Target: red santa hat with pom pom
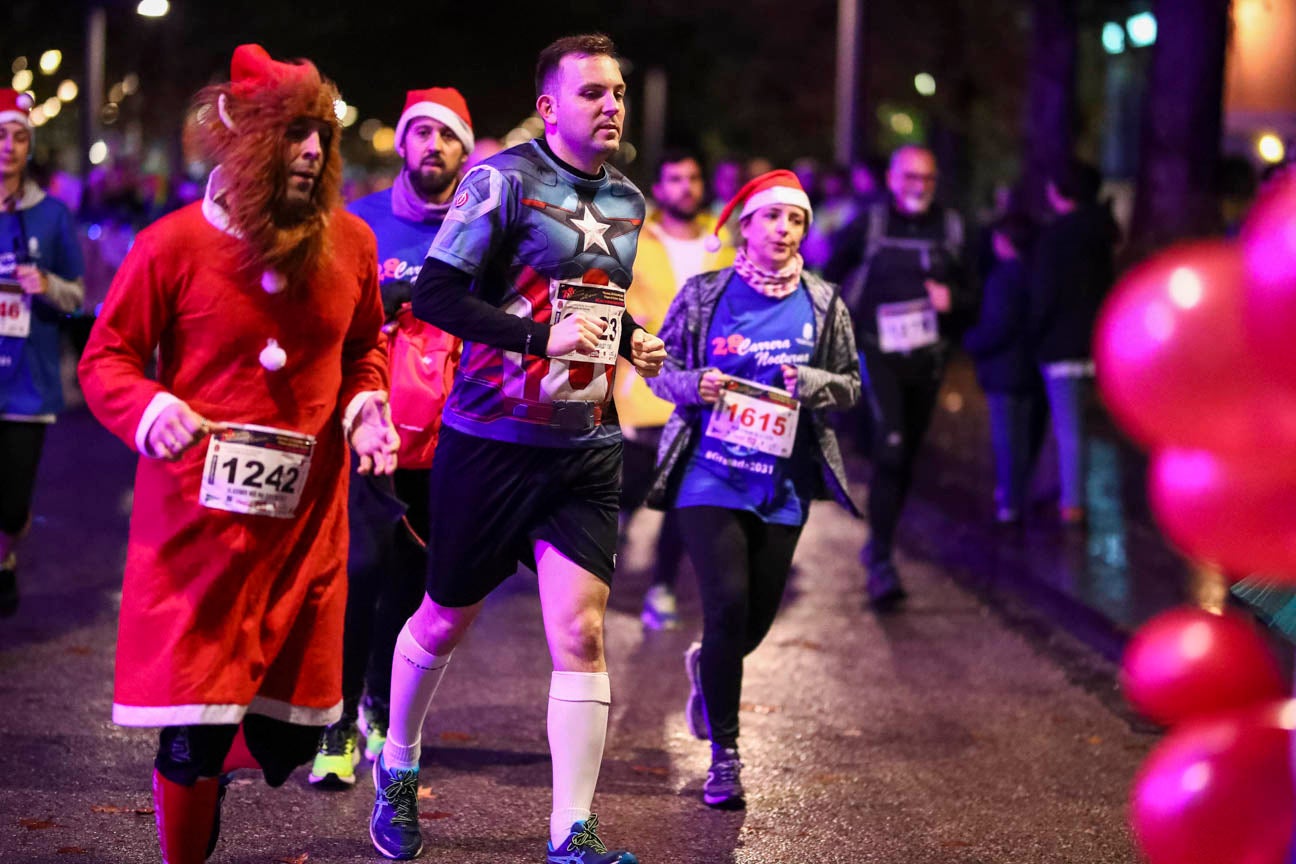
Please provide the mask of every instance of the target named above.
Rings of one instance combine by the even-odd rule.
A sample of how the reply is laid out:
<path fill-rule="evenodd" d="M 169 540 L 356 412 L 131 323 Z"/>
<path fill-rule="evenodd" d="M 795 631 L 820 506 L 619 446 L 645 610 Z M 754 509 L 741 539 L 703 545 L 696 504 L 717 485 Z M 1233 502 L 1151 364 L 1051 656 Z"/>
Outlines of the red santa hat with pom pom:
<path fill-rule="evenodd" d="M 5 88 L 0 90 L 0 123 L 15 122 L 21 124 L 31 132 L 30 110 L 33 104 L 30 97 L 27 93 Z"/>
<path fill-rule="evenodd" d="M 458 137 L 466 153 L 471 152 L 474 146 L 474 138 L 471 118 L 464 98 L 457 89 L 450 87 L 434 87 L 429 89 L 408 91 L 404 109 L 395 129 L 395 139 L 397 152 L 404 156 L 404 135 L 409 124 L 416 118 L 424 117 L 439 121 Z"/>
<path fill-rule="evenodd" d="M 740 220 L 764 206 L 782 204 L 797 206 L 805 210 L 807 225 L 812 221 L 813 215 L 809 198 L 794 173 L 787 170 L 774 170 L 754 178 L 742 187 L 720 214 L 714 233 L 706 238 L 705 247 L 712 253 L 719 251 L 721 244 L 718 232 L 728 221 L 733 211 L 741 205 L 739 216 Z"/>

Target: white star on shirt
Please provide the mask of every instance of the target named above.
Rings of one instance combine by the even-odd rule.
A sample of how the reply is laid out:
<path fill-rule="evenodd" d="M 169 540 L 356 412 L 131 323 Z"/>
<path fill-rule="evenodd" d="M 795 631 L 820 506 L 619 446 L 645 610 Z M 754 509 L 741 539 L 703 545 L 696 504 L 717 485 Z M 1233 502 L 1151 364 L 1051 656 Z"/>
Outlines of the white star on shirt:
<path fill-rule="evenodd" d="M 583 217 L 579 219 L 571 219 L 570 224 L 582 232 L 584 239 L 584 245 L 582 251 L 588 251 L 593 247 L 598 247 L 608 254 L 612 253 L 603 235 L 611 228 L 610 224 L 600 222 L 592 213 L 588 205 L 586 204 Z"/>

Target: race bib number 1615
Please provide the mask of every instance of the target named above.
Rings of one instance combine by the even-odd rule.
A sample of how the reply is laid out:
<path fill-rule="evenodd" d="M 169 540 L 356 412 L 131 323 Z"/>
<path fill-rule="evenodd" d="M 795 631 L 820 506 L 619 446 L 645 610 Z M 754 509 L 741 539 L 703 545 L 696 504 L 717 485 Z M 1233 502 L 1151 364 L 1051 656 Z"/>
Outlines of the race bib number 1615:
<path fill-rule="evenodd" d="M 718 400 L 712 410 L 705 434 L 734 445 L 753 449 L 773 456 L 786 457 L 791 455 L 796 438 L 799 402 L 786 391 L 738 378 L 728 378 Z"/>

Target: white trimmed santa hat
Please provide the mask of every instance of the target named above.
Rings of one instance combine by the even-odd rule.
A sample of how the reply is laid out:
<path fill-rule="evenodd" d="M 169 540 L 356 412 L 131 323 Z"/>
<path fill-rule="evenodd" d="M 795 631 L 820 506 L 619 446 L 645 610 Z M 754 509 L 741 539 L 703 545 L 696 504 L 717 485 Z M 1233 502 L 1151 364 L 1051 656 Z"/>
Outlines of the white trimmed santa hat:
<path fill-rule="evenodd" d="M 474 138 L 471 119 L 465 100 L 457 89 L 449 87 L 434 87 L 429 89 L 408 91 L 404 109 L 395 129 L 396 150 L 404 157 L 404 136 L 408 125 L 415 119 L 424 117 L 439 121 L 451 130 L 462 143 L 466 152 L 471 152 L 474 146 Z"/>
<path fill-rule="evenodd" d="M 16 122 L 31 130 L 30 111 L 33 104 L 29 94 L 12 89 L 4 88 L 0 90 L 0 123 L 9 122 Z"/>
<path fill-rule="evenodd" d="M 772 204 L 786 204 L 800 207 L 805 210 L 807 223 L 811 223 L 813 216 L 810 201 L 794 172 L 786 170 L 774 170 L 755 177 L 743 186 L 722 211 L 716 225 L 715 232 L 706 239 L 706 248 L 713 253 L 720 249 L 719 231 L 728 221 L 733 211 L 741 205 L 739 216 L 740 220 L 759 209 Z"/>

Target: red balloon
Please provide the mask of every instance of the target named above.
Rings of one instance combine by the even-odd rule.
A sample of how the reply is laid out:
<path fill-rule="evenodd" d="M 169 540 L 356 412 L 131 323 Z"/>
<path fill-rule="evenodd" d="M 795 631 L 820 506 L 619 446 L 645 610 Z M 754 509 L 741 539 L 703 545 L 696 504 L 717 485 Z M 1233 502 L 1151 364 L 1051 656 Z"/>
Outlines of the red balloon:
<path fill-rule="evenodd" d="M 1260 572 L 1284 581 L 1296 581 L 1296 463 L 1270 450 L 1257 450 L 1244 457 L 1172 448 L 1155 453 L 1149 468 L 1149 495 L 1153 513 L 1165 534 L 1191 558 L 1216 565 L 1234 577 Z"/>
<path fill-rule="evenodd" d="M 1174 247 L 1139 265 L 1123 278 L 1102 309 L 1095 333 L 1094 354 L 1098 383 L 1105 402 L 1127 431 L 1144 445 L 1193 447 L 1229 452 L 1279 449 L 1296 454 L 1296 400 L 1264 378 L 1249 350 L 1244 318 L 1244 272 L 1240 249 L 1224 241 L 1199 241 Z"/>
<path fill-rule="evenodd" d="M 1194 721 L 1174 729 L 1149 756 L 1136 779 L 1132 794 L 1131 819 L 1136 838 L 1149 864 L 1281 864 L 1292 841 L 1296 799 L 1293 795 L 1291 759 L 1291 730 L 1296 724 L 1296 701 L 1282 701 L 1256 709 Z"/>
<path fill-rule="evenodd" d="M 1296 341 L 1292 337 L 1296 323 L 1296 177 L 1286 177 L 1268 190 L 1252 210 L 1243 227 L 1241 238 L 1247 278 L 1245 321 L 1257 358 L 1272 379 L 1290 389 L 1296 389 L 1296 380 L 1291 371 L 1296 360 Z"/>
<path fill-rule="evenodd" d="M 1247 617 L 1235 612 L 1216 614 L 1191 606 L 1166 611 L 1147 622 L 1135 633 L 1125 651 L 1121 671 L 1121 687 L 1127 699 L 1139 713 L 1165 725 L 1281 699 L 1286 693 L 1278 665 L 1256 628 Z"/>

